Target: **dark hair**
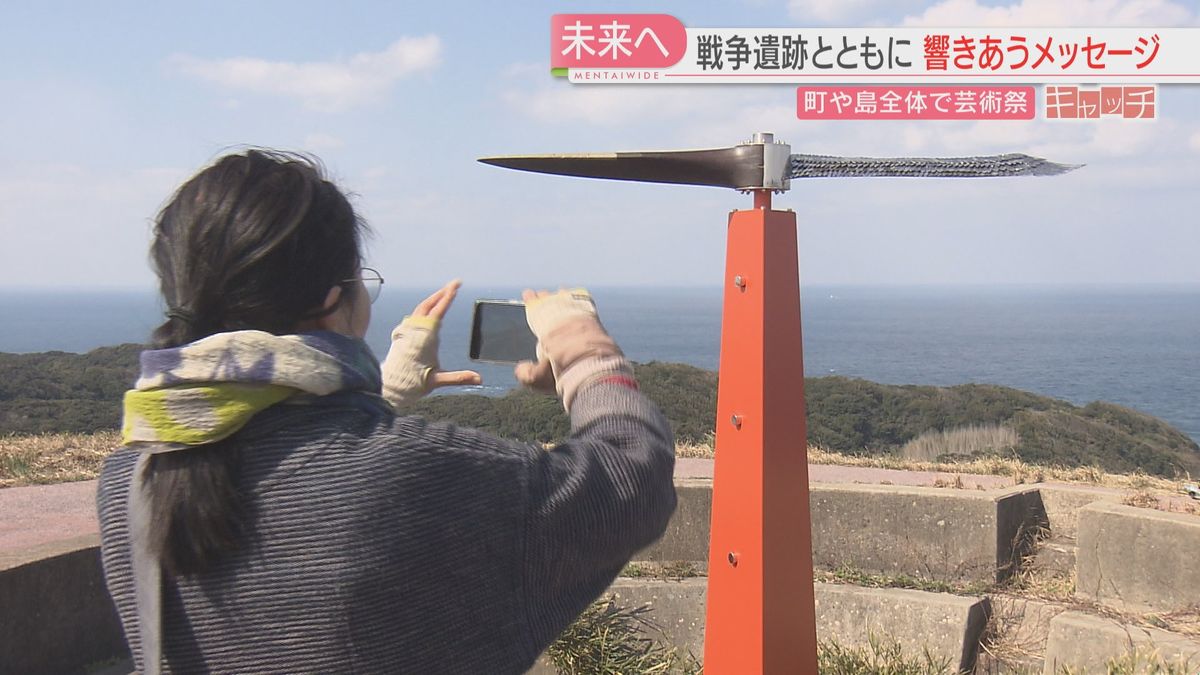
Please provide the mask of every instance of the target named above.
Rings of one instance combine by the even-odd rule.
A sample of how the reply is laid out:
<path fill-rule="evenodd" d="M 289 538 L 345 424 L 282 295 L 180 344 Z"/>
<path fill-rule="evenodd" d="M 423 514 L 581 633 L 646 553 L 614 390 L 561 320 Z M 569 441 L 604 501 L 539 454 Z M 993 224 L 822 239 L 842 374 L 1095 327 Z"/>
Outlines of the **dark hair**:
<path fill-rule="evenodd" d="M 344 194 L 325 177 L 318 159 L 258 149 L 223 157 L 182 185 L 160 213 L 155 224 L 151 256 L 169 318 L 151 336 L 154 348 L 176 347 L 219 332 L 251 329 L 280 334 L 293 333 L 301 322 L 319 316 L 329 290 L 355 275 L 359 266 L 361 237 L 365 228 Z M 241 453 L 227 441 L 180 451 L 152 455 L 143 474 L 153 516 L 150 525 L 150 547 L 171 574 L 191 574 L 207 568 L 220 553 L 233 549 L 246 519 L 235 480 Z"/>

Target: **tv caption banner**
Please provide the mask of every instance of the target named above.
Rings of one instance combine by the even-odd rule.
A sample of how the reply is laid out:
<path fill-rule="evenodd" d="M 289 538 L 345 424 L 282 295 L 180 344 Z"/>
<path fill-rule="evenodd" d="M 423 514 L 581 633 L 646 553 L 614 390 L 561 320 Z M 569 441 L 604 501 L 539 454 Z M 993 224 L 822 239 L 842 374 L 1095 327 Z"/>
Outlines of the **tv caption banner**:
<path fill-rule="evenodd" d="M 580 84 L 681 83 L 848 83 L 861 84 L 930 83 L 963 84 L 1060 83 L 1200 83 L 1200 28 L 775 28 L 771 29 L 687 28 L 673 16 L 662 14 L 558 14 L 551 21 L 551 66 L 554 73 Z"/>

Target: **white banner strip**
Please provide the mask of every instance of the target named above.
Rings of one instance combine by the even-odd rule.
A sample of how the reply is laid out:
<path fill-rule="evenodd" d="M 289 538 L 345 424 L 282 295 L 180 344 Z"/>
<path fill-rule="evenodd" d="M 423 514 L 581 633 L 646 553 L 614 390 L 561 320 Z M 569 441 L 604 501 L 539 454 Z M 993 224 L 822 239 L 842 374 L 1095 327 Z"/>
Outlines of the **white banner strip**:
<path fill-rule="evenodd" d="M 975 28 L 777 28 L 771 29 L 687 28 L 687 51 L 677 64 L 663 69 L 620 68 L 570 68 L 567 78 L 574 83 L 928 83 L 1200 83 L 1200 28 Z"/>

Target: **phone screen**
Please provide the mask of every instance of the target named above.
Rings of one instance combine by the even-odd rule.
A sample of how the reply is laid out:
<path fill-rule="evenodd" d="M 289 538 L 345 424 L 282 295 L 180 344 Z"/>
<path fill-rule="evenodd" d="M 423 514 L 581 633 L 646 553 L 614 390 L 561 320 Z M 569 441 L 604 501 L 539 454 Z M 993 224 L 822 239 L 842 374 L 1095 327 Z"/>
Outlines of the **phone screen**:
<path fill-rule="evenodd" d="M 524 304 L 516 301 L 502 300 L 477 300 L 475 304 L 470 349 L 471 360 L 513 363 L 526 360 L 536 361 L 536 339 L 527 322 Z"/>

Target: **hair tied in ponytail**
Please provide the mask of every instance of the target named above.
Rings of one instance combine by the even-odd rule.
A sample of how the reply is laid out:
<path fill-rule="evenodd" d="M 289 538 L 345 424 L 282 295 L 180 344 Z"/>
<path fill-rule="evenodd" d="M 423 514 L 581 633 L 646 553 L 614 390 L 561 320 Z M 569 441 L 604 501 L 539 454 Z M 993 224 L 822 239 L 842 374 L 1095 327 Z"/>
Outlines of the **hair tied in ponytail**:
<path fill-rule="evenodd" d="M 173 319 L 190 326 L 195 324 L 194 316 L 189 312 L 185 310 L 177 308 L 169 308 L 165 315 L 169 319 Z"/>

